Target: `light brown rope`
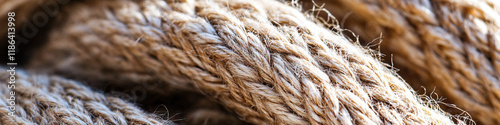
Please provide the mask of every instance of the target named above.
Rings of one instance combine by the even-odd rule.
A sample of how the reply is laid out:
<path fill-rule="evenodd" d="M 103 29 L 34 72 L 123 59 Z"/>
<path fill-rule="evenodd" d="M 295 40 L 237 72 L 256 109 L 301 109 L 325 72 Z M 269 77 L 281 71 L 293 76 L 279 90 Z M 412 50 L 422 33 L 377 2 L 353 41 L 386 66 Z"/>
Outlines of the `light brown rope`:
<path fill-rule="evenodd" d="M 73 125 L 96 124 L 174 124 L 170 121 L 162 120 L 144 113 L 139 109 L 133 105 L 118 98 L 108 96 L 95 92 L 79 83 L 74 81 L 55 76 L 37 75 L 26 75 L 24 71 L 18 69 L 14 72 L 7 72 L 10 69 L 0 68 L 0 94 L 0 124 L 10 125 L 19 124 L 69 124 Z M 15 83 L 9 84 L 10 74 L 15 73 Z M 13 111 L 13 116 L 8 114 Z M 11 92 L 15 94 L 11 96 Z M 13 87 L 9 88 L 8 85 Z"/>
<path fill-rule="evenodd" d="M 296 9 L 274 1 L 203 0 L 195 1 L 187 1 L 170 2 L 160 1 L 122 1 L 118 2 L 110 1 L 94 3 L 71 8 L 66 22 L 61 24 L 59 28 L 51 32 L 49 43 L 36 55 L 31 68 L 59 73 L 71 74 L 86 78 L 119 79 L 133 80 L 148 75 L 179 88 L 186 88 L 190 86 L 220 101 L 223 105 L 239 114 L 242 119 L 255 124 L 366 124 L 452 124 L 450 118 L 442 112 L 424 105 L 400 79 L 378 61 L 366 54 L 364 50 L 351 43 L 340 34 L 334 33 L 312 22 Z M 186 81 L 172 83 L 172 80 Z M 122 77 L 108 76 L 112 74 Z"/>
<path fill-rule="evenodd" d="M 108 79 L 99 79 L 95 78 L 89 79 L 82 79 L 77 77 L 76 79 L 93 84 L 91 86 L 99 88 L 107 88 L 106 91 L 112 90 L 111 94 L 115 96 L 119 96 L 126 99 L 136 101 L 141 108 L 148 112 L 162 117 L 169 118 L 173 122 L 181 124 L 195 125 L 204 124 L 241 124 L 245 123 L 231 113 L 223 109 L 223 107 L 212 99 L 207 98 L 199 94 L 193 94 L 191 89 L 186 90 L 172 89 L 154 89 L 155 87 L 166 88 L 172 87 L 164 87 L 164 84 L 157 84 L 158 80 L 149 79 L 147 75 L 143 75 L 143 79 L 132 77 L 133 81 L 125 80 L 121 81 L 117 79 L 112 80 Z M 2 24 L 7 24 L 7 12 L 15 12 L 15 21 L 17 34 L 16 39 L 17 44 L 16 48 L 19 53 L 16 54 L 18 64 L 23 64 L 23 58 L 29 58 L 23 53 L 33 48 L 37 49 L 36 44 L 42 42 L 40 37 L 28 37 L 23 30 L 30 30 L 29 33 L 33 33 L 37 36 L 45 35 L 43 27 L 52 26 L 52 17 L 58 14 L 66 5 L 78 2 L 74 0 L 6 0 L 0 2 L 0 13 L 5 13 L 0 16 L 0 22 L 5 22 Z M 107 86 L 108 82 L 118 83 L 123 84 L 119 86 Z M 40 14 L 44 15 L 51 20 L 41 20 Z M 7 25 L 0 25 L 0 29 L 7 29 Z M 6 37 L 7 33 L 3 30 L 1 36 Z M 1 61 L 5 61 L 7 58 L 0 58 Z M 130 83 L 135 83 L 137 84 L 122 85 Z M 40 22 L 48 22 L 41 25 Z M 4 42 L 1 46 L 6 46 Z M 119 78 L 124 76 L 115 76 Z M 1 52 L 8 52 L 6 50 Z M 164 98 L 169 98 L 169 100 Z"/>
<path fill-rule="evenodd" d="M 388 56 L 392 57 L 396 67 L 402 69 L 401 75 L 406 78 L 417 90 L 422 85 L 429 91 L 435 90 L 438 95 L 445 97 L 446 101 L 455 104 L 462 109 L 468 111 L 477 122 L 483 124 L 500 124 L 500 38 L 500 1 L 492 0 L 462 1 L 446 0 L 343 0 L 325 2 L 325 6 L 337 17 L 343 19 L 345 26 L 361 36 L 359 37 L 369 42 L 383 33 L 383 41 L 380 45 L 382 51 Z M 317 4 L 322 5 L 321 0 L 316 0 Z"/>

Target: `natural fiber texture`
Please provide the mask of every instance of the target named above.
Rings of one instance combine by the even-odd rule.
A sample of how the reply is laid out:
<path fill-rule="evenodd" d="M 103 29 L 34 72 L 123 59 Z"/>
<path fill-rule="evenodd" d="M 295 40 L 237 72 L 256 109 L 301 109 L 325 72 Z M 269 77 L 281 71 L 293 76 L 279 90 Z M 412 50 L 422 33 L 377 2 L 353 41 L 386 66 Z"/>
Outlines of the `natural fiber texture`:
<path fill-rule="evenodd" d="M 217 100 L 229 109 L 236 112 L 242 119 L 255 124 L 435 124 L 453 124 L 452 120 L 440 110 L 426 106 L 408 87 L 406 83 L 402 81 L 381 63 L 365 53 L 365 51 L 338 33 L 334 33 L 309 20 L 297 9 L 275 1 L 204 0 L 196 1 L 192 0 L 168 1 L 103 1 L 84 4 L 72 7 L 63 18 L 68 21 L 59 23 L 60 27 L 51 32 L 49 43 L 35 55 L 29 67 L 49 72 L 76 76 L 87 79 L 137 80 L 148 79 L 156 79 L 174 88 L 195 89 Z"/>
<path fill-rule="evenodd" d="M 338 0 L 336 1 L 329 1 L 324 5 L 334 15 L 345 24 L 346 28 L 351 29 L 368 43 L 381 35 L 383 40 L 380 44 L 381 51 L 391 58 L 385 61 L 394 61 L 395 67 L 403 69 L 400 73 L 415 89 L 420 89 L 422 85 L 430 92 L 435 89 L 435 93 L 446 98 L 446 101 L 455 104 L 460 108 L 470 113 L 477 123 L 486 124 L 500 124 L 500 21 L 500 3 L 496 0 L 459 1 L 455 0 Z M 315 2 L 319 5 L 325 2 L 318 0 Z"/>
<path fill-rule="evenodd" d="M 15 83 L 9 85 L 10 74 L 15 72 L 7 72 L 10 69 L 0 68 L 0 91 L 1 95 L 0 104 L 0 124 L 10 125 L 21 124 L 68 124 L 73 125 L 96 124 L 172 124 L 172 121 L 162 120 L 142 112 L 141 110 L 131 104 L 124 101 L 122 99 L 104 95 L 93 91 L 79 83 L 74 81 L 55 76 L 37 75 L 28 75 L 22 70 L 16 69 L 15 74 Z M 14 96 L 15 116 L 9 116 L 8 114 L 13 111 L 10 107 L 12 102 L 7 99 L 13 99 Z M 15 85 L 10 89 L 6 86 L 10 86 Z M 11 90 L 15 95 L 11 96 Z"/>
<path fill-rule="evenodd" d="M 134 94 L 147 92 L 147 96 L 158 96 L 153 99 L 142 102 L 137 105 L 148 112 L 157 115 L 168 118 L 172 118 L 173 122 L 181 124 L 195 125 L 202 124 L 233 124 L 231 125 L 246 124 L 231 113 L 225 110 L 216 102 L 203 96 L 191 96 L 196 94 L 185 93 L 193 90 L 186 90 L 178 91 L 178 89 L 170 89 L 170 87 L 163 87 L 165 84 L 157 84 L 158 80 L 148 79 L 148 75 L 143 75 L 146 79 L 141 79 L 132 76 L 132 79 L 124 80 L 121 81 L 117 78 L 127 77 L 122 73 L 115 79 L 100 80 L 95 78 L 89 79 L 85 79 L 74 77 L 79 80 L 91 83 L 93 87 L 104 87 L 117 92 L 111 94 L 121 95 L 125 98 L 132 101 L 139 101 L 144 99 L 137 100 Z M 0 13 L 4 13 L 0 17 L 1 24 L 7 24 L 7 12 L 15 12 L 16 37 L 17 51 L 22 53 L 16 53 L 18 64 L 23 64 L 21 58 L 25 58 L 22 51 L 28 51 L 32 48 L 36 49 L 36 43 L 42 42 L 40 38 L 33 39 L 29 39 L 30 45 L 23 45 L 27 43 L 19 38 L 20 35 L 26 39 L 27 37 L 23 30 L 29 30 L 28 33 L 45 34 L 42 27 L 49 26 L 51 21 L 46 24 L 39 24 L 36 22 L 47 22 L 40 15 L 46 14 L 50 18 L 59 14 L 59 11 L 67 5 L 79 1 L 75 0 L 4 0 L 0 2 Z M 7 30 L 2 30 L 0 35 L 3 39 L 7 34 Z M 107 86 L 109 82 L 123 84 L 119 86 Z M 150 92 L 152 87 L 169 88 L 167 89 L 154 89 Z M 0 25 L 0 29 L 7 29 L 7 25 Z M 175 100 L 165 100 L 164 97 L 171 98 L 175 98 Z M 2 48 L 6 48 L 6 42 L 1 44 Z M 167 109 L 163 113 L 159 113 L 162 108 Z M 139 87 L 142 91 L 137 91 Z M 154 92 L 158 90 L 162 93 Z M 6 61 L 1 58 L 0 61 Z M 153 104 L 149 102 L 158 102 Z M 132 85 L 127 84 L 137 83 Z"/>

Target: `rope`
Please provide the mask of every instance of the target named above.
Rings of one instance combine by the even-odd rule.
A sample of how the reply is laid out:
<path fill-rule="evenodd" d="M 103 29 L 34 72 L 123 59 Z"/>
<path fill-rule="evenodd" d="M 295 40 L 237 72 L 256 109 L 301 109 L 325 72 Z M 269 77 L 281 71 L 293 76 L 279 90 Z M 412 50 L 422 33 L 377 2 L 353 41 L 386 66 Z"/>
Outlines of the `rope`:
<path fill-rule="evenodd" d="M 161 120 L 155 117 L 142 112 L 142 111 L 133 105 L 118 98 L 107 96 L 93 91 L 78 82 L 55 76 L 37 75 L 28 75 L 22 70 L 8 71 L 12 69 L 1 68 L 0 73 L 1 84 L 0 91 L 1 94 L 0 99 L 0 124 L 69 124 L 73 125 L 94 124 L 173 124 L 173 122 L 165 120 Z M 7 82 L 11 79 L 10 74 L 15 74 L 15 82 Z"/>
<path fill-rule="evenodd" d="M 395 67 L 402 69 L 400 73 L 415 89 L 424 86 L 428 90 L 446 98 L 446 102 L 451 103 L 468 112 L 478 124 L 500 124 L 500 60 L 499 56 L 500 50 L 498 46 L 500 38 L 500 2 L 493 0 L 463 1 L 434 0 L 412 1 L 393 0 L 389 1 L 381 0 L 348 0 L 326 2 L 325 6 L 335 16 L 339 18 L 345 18 L 345 26 L 361 36 L 360 38 L 368 42 L 383 33 L 383 42 L 379 44 L 382 52 L 393 57 Z M 454 108 L 450 108 L 446 111 L 457 113 L 464 113 Z M 341 17 L 352 11 L 351 16 Z"/>
<path fill-rule="evenodd" d="M 59 23 L 59 27 L 52 31 L 47 44 L 35 55 L 30 67 L 45 72 L 65 74 L 67 76 L 113 80 L 138 81 L 146 79 L 160 80 L 169 86 L 158 90 L 171 88 L 186 89 L 193 89 L 219 101 L 227 108 L 237 113 L 242 119 L 255 124 L 419 124 L 454 124 L 449 116 L 437 109 L 424 104 L 401 79 L 377 60 L 368 55 L 368 51 L 352 43 L 341 34 L 333 32 L 312 21 L 297 9 L 275 1 L 203 0 L 198 1 L 188 0 L 184 1 L 106 1 L 94 2 L 73 6 L 66 10 L 66 15 L 60 17 L 67 20 Z"/>

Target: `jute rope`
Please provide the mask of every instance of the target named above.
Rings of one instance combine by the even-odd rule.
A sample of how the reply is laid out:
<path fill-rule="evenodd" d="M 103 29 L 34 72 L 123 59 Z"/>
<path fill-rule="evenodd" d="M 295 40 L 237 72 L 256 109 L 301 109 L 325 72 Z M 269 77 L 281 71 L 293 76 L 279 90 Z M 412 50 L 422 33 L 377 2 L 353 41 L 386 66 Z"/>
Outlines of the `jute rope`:
<path fill-rule="evenodd" d="M 155 91 L 154 87 L 167 88 L 171 87 L 162 87 L 164 84 L 157 84 L 157 80 L 149 79 L 145 80 L 143 79 L 133 78 L 134 81 L 123 81 L 106 79 L 100 80 L 95 78 L 91 79 L 83 79 L 76 77 L 75 79 L 91 83 L 93 87 L 100 88 L 104 87 L 106 92 L 111 90 L 110 94 L 136 102 L 141 108 L 150 113 L 153 113 L 158 116 L 168 118 L 173 122 L 181 124 L 193 125 L 206 124 L 245 124 L 242 121 L 227 111 L 219 104 L 213 100 L 197 94 L 185 93 L 193 90 L 163 89 L 158 92 L 148 92 L 151 90 Z M 22 53 L 38 47 L 31 47 L 38 45 L 32 44 L 43 42 L 41 38 L 26 35 L 23 30 L 31 30 L 27 33 L 32 34 L 34 33 L 38 36 L 46 34 L 43 27 L 48 27 L 53 25 L 50 20 L 56 15 L 60 14 L 62 9 L 66 6 L 79 1 L 71 0 L 6 0 L 0 2 L 0 13 L 5 13 L 0 16 L 0 22 L 7 24 L 7 12 L 15 12 L 14 20 L 17 36 L 17 44 L 16 48 L 19 53 L 16 54 L 18 64 L 24 64 L 22 58 L 30 58 Z M 1 30 L 0 38 L 5 38 L 7 34 L 5 30 Z M 110 82 L 123 84 L 119 86 L 107 86 Z M 0 25 L 0 29 L 6 29 L 8 25 Z M 6 46 L 7 42 L 2 42 L 0 46 Z M 131 83 L 132 82 L 137 84 L 126 85 L 122 85 Z M 25 37 L 22 40 L 19 36 Z M 119 78 L 124 76 L 116 76 Z M 146 77 L 147 75 L 142 75 Z"/>
<path fill-rule="evenodd" d="M 414 88 L 418 89 L 424 86 L 429 92 L 434 90 L 438 95 L 444 97 L 447 102 L 455 104 L 460 108 L 469 112 L 477 123 L 493 125 L 500 124 L 500 20 L 500 2 L 495 0 L 460 1 L 450 0 L 425 0 L 421 1 L 413 0 L 409 1 L 399 0 L 339 0 L 326 2 L 325 6 L 340 20 L 344 20 L 346 28 L 351 29 L 368 43 L 382 34 L 383 41 L 380 45 L 380 50 L 393 60 L 396 67 L 403 69 L 400 73 Z M 325 2 L 317 1 L 318 6 Z"/>
<path fill-rule="evenodd" d="M 24 71 L 17 69 L 14 71 L 7 71 L 11 69 L 0 68 L 0 94 L 0 124 L 8 125 L 31 124 L 68 124 L 72 125 L 99 124 L 113 124 L 117 125 L 130 124 L 174 124 L 170 121 L 162 120 L 144 113 L 139 109 L 133 105 L 119 98 L 108 96 L 95 92 L 79 83 L 74 81 L 55 76 L 37 75 L 27 75 Z M 15 74 L 15 82 L 9 82 L 11 78 L 10 74 Z M 13 114 L 9 115 L 12 111 Z"/>
<path fill-rule="evenodd" d="M 242 119 L 255 124 L 435 124 L 454 124 L 449 116 L 434 107 L 430 107 L 414 94 L 404 82 L 377 60 L 368 55 L 368 51 L 352 43 L 339 33 L 335 33 L 311 21 L 297 9 L 275 1 L 205 0 L 182 0 L 178 1 L 102 1 L 82 4 L 78 7 L 72 7 L 63 18 L 68 21 L 59 23 L 59 27 L 52 31 L 48 43 L 34 56 L 30 68 L 91 79 L 135 80 L 150 77 L 161 81 L 173 88 L 193 89 L 205 93 L 208 97 L 216 99 L 227 108 L 237 113 Z"/>

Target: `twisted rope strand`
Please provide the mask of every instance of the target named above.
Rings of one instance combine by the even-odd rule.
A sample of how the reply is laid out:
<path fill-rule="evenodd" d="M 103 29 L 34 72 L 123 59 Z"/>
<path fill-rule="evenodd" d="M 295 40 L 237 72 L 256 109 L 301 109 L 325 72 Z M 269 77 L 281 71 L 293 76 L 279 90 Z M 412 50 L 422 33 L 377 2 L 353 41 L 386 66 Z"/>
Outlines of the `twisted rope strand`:
<path fill-rule="evenodd" d="M 2 86 L 12 85 L 16 86 L 11 89 L 7 87 L 0 87 L 0 93 L 2 93 L 0 101 L 0 124 L 70 124 L 74 125 L 95 124 L 173 124 L 173 122 L 166 120 L 162 120 L 144 113 L 139 109 L 133 105 L 118 98 L 104 95 L 93 91 L 79 83 L 74 81 L 55 76 L 35 75 L 27 75 L 22 71 L 16 70 L 16 82 L 12 84 L 8 84 L 10 73 L 4 68 L 0 68 L 0 77 Z M 14 101 L 15 110 L 11 110 L 11 101 Z M 7 115 L 11 112 L 14 112 L 13 116 Z M 15 95 L 9 95 L 13 91 Z M 10 100 L 12 97 L 16 100 Z"/>
<path fill-rule="evenodd" d="M 132 80 L 142 77 L 123 77 L 126 76 L 139 76 L 146 73 L 155 79 L 161 80 L 170 87 L 198 90 L 217 100 L 229 109 L 237 113 L 243 120 L 256 124 L 453 124 L 452 120 L 445 113 L 422 104 L 406 84 L 378 61 L 365 53 L 363 49 L 353 44 L 343 36 L 320 26 L 309 19 L 296 9 L 275 1 L 210 0 L 186 1 L 102 1 L 76 5 L 66 10 L 67 15 L 61 17 L 68 19 L 60 27 L 52 31 L 48 44 L 38 52 L 29 67 L 43 72 L 62 73 L 85 78 L 113 79 Z M 106 77 L 110 74 L 122 77 Z M 185 82 L 176 82 L 169 79 L 180 80 Z"/>
<path fill-rule="evenodd" d="M 500 124 L 500 62 L 498 45 L 500 37 L 500 2 L 493 0 L 463 1 L 443 0 L 374 0 L 341 0 L 337 1 L 327 1 L 325 6 L 337 17 L 346 18 L 346 27 L 359 34 L 362 39 L 369 41 L 383 33 L 384 42 L 380 43 L 382 53 L 393 55 L 395 66 L 402 69 L 401 73 L 414 88 L 424 87 L 431 90 L 435 87 L 435 92 L 460 108 L 468 111 L 474 120 L 481 124 Z M 352 11 L 352 16 L 341 17 Z"/>

